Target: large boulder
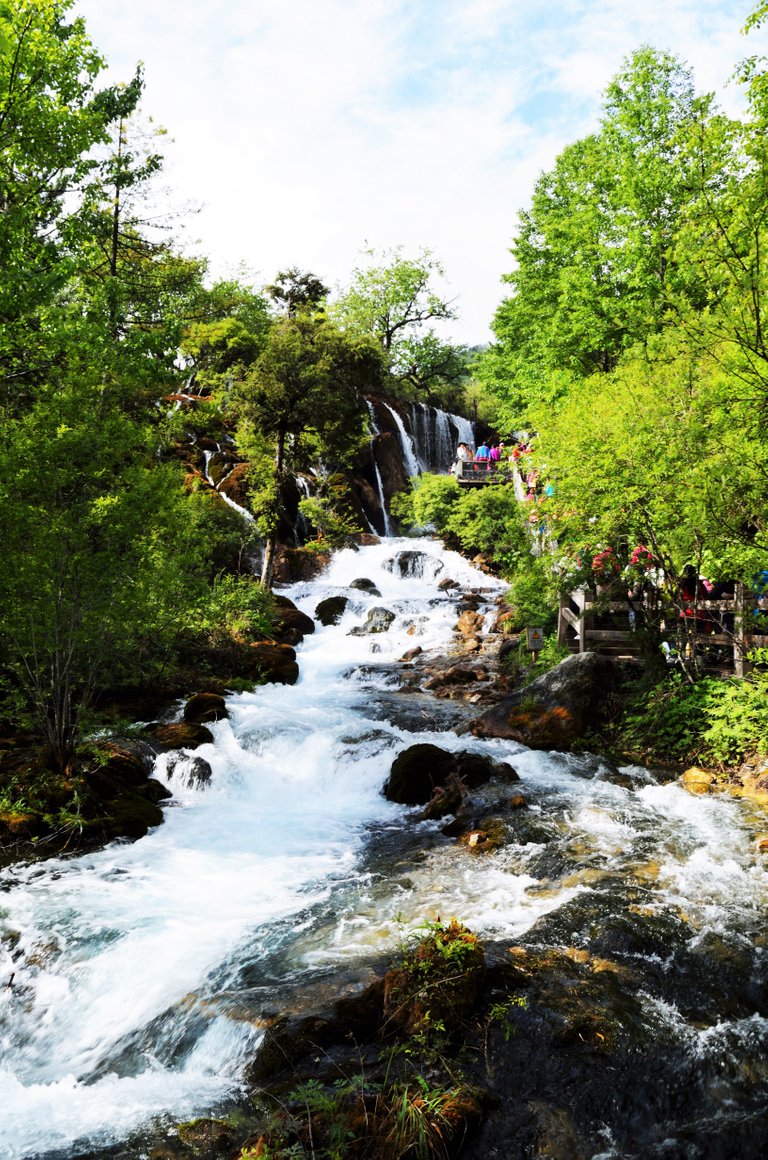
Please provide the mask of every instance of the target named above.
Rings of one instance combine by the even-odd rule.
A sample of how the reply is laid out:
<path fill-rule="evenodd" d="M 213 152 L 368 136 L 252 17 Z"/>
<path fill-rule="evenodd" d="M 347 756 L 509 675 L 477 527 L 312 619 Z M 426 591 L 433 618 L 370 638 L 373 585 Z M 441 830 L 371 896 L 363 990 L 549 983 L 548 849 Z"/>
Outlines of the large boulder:
<path fill-rule="evenodd" d="M 445 569 L 443 563 L 433 556 L 423 551 L 411 550 L 404 550 L 386 560 L 382 566 L 388 571 L 403 578 L 410 577 L 426 577 L 432 579 Z"/>
<path fill-rule="evenodd" d="M 420 743 L 412 746 L 401 752 L 392 764 L 389 777 L 384 787 L 384 795 L 388 800 L 409 805 L 427 804 L 439 787 L 450 787 L 458 779 L 466 788 L 474 788 L 489 781 L 493 776 L 508 781 L 517 781 L 518 776 L 512 767 L 506 763 L 494 761 L 486 755 L 465 751 L 454 754 L 428 743 Z"/>
<path fill-rule="evenodd" d="M 158 723 L 148 726 L 147 731 L 156 750 L 160 752 L 183 748 L 195 748 L 203 744 L 213 742 L 213 733 L 203 725 L 187 722 L 176 722 L 166 724 Z"/>
<path fill-rule="evenodd" d="M 516 741 L 535 749 L 569 750 L 584 734 L 606 721 L 610 695 L 621 681 L 621 669 L 611 658 L 590 652 L 570 656 L 525 688 L 517 690 L 486 711 L 470 725 L 470 731 L 477 737 L 497 737 Z"/>
<path fill-rule="evenodd" d="M 275 594 L 274 599 L 277 606 L 275 622 L 273 628 L 273 635 L 278 642 L 293 645 L 300 643 L 306 635 L 314 634 L 315 624 L 312 618 L 297 608 L 295 604 L 286 597 Z"/>
<path fill-rule="evenodd" d="M 186 703 L 183 712 L 184 721 L 188 723 L 201 724 L 212 722 L 227 718 L 229 713 L 223 696 L 210 692 L 202 692 L 193 695 Z"/>
<path fill-rule="evenodd" d="M 291 646 L 267 641 L 262 642 L 254 642 L 249 646 L 252 658 L 251 670 L 256 677 L 264 683 L 274 683 L 292 685 L 298 680 L 299 672 L 295 651 Z"/>
<path fill-rule="evenodd" d="M 333 625 L 337 624 L 343 615 L 349 601 L 347 597 L 339 595 L 340 596 L 332 596 L 320 601 L 315 609 L 315 616 L 320 623 L 325 626 Z"/>

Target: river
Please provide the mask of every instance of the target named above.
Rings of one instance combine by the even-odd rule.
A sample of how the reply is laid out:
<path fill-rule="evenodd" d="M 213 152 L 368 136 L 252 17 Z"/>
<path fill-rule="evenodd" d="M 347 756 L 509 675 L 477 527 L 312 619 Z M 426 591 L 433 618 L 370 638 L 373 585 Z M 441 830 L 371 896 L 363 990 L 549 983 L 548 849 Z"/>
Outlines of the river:
<path fill-rule="evenodd" d="M 306 980 L 365 963 L 394 947 L 403 930 L 438 912 L 456 916 L 486 938 L 524 940 L 532 930 L 564 944 L 592 939 L 611 899 L 622 916 L 643 909 L 651 921 L 672 916 L 683 946 L 625 951 L 650 965 L 643 1002 L 663 1033 L 714 1064 L 713 1114 L 735 1107 L 761 1124 L 755 1093 L 768 1080 L 768 1021 L 765 1017 L 767 871 L 754 843 L 759 821 L 739 802 L 693 795 L 638 768 L 617 776 L 596 758 L 534 752 L 510 742 L 469 740 L 453 732 L 461 710 L 419 695 L 398 695 L 397 660 L 409 647 L 445 652 L 456 620 L 456 597 L 437 588 L 445 577 L 486 592 L 489 608 L 499 586 L 433 540 L 387 540 L 379 545 L 337 553 L 323 577 L 285 591 L 310 615 L 327 595 L 346 594 L 351 600 L 338 626 L 321 627 L 298 648 L 301 674 L 296 687 L 266 686 L 228 698 L 230 719 L 213 725 L 214 742 L 196 751 L 214 770 L 209 787 L 190 787 L 179 764 L 167 780 L 162 756 L 156 774 L 174 793 L 164 824 L 136 843 L 115 843 L 97 853 L 8 868 L 0 874 L 0 988 L 14 973 L 14 985 L 0 991 L 0 1158 L 71 1157 L 125 1140 L 153 1123 L 169 1124 L 220 1106 L 238 1092 L 243 1065 L 261 1039 L 261 1012 L 282 1009 Z M 538 832 L 484 859 L 460 856 L 434 823 L 405 823 L 412 811 L 387 802 L 380 793 L 394 756 L 415 741 L 434 741 L 451 750 L 471 748 L 514 764 Z M 712 942 L 741 955 L 741 987 L 759 997 L 751 1010 L 724 993 L 720 1015 L 702 1002 L 694 1013 L 678 1000 L 671 976 L 685 959 L 692 973 L 712 969 Z M 388 633 L 349 635 L 375 605 L 397 614 Z M 388 866 L 408 834 L 429 837 L 424 856 Z M 401 576 L 391 562 L 404 549 L 424 553 L 416 576 Z M 381 596 L 347 587 L 359 577 L 373 580 Z"/>

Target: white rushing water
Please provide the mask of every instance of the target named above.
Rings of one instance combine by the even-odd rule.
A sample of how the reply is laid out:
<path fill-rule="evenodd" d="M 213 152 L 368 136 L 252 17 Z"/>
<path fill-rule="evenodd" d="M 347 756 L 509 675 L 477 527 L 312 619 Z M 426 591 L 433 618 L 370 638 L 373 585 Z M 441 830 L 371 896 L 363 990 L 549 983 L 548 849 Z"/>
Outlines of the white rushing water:
<path fill-rule="evenodd" d="M 402 926 L 436 914 L 457 915 L 479 933 L 519 938 L 534 922 L 592 887 L 607 869 L 635 874 L 652 865 L 655 894 L 649 906 L 684 908 L 693 933 L 737 925 L 768 900 L 768 885 L 737 804 L 692 797 L 674 785 L 659 786 L 646 774 L 631 770 L 632 786 L 589 777 L 574 756 L 534 753 L 512 743 L 433 733 L 427 709 L 422 729 L 393 725 L 376 705 L 391 681 L 386 665 L 415 644 L 444 651 L 456 620 L 455 603 L 436 586 L 448 576 L 464 587 L 488 587 L 489 579 L 432 541 L 391 540 L 374 547 L 338 552 L 321 581 L 296 586 L 288 593 L 310 615 L 323 597 L 341 593 L 351 599 L 339 626 L 319 627 L 300 647 L 301 678 L 295 687 L 267 686 L 229 698 L 230 719 L 213 725 L 215 741 L 195 751 L 213 767 L 209 788 L 189 788 L 180 769 L 169 782 L 176 796 L 163 825 L 135 844 L 114 844 L 98 853 L 5 870 L 0 876 L 0 986 L 15 972 L 14 987 L 0 992 L 0 1158 L 12 1160 L 120 1140 L 161 1114 L 182 1118 L 201 1113 L 237 1089 L 244 1061 L 261 1036 L 254 994 L 279 1011 L 287 980 L 324 964 L 360 961 L 395 944 Z M 448 842 L 436 845 L 405 874 L 373 872 L 365 857 L 371 835 L 400 834 L 408 809 L 386 802 L 380 792 L 393 759 L 406 745 L 429 740 L 453 750 L 472 748 L 515 763 L 532 815 L 579 851 L 579 870 L 557 875 L 541 871 L 541 844 L 509 845 L 492 858 L 471 858 Z M 349 635 L 375 605 L 397 614 L 389 633 Z M 402 578 L 386 564 L 401 550 L 426 552 L 421 575 Z M 361 576 L 376 583 L 380 596 L 347 587 Z M 165 780 L 165 758 L 160 758 L 156 775 Z"/>
<path fill-rule="evenodd" d="M 422 468 L 417 457 L 413 440 L 406 430 L 402 418 L 396 410 L 384 401 L 384 405 L 391 414 L 396 425 L 401 446 L 401 451 L 406 472 L 410 479 L 421 474 Z"/>

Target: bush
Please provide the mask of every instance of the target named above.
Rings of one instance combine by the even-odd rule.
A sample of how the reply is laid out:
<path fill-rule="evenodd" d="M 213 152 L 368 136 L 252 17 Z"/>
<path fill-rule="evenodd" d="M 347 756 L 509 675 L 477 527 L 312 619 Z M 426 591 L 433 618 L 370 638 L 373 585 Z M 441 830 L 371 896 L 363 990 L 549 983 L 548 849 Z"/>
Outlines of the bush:
<path fill-rule="evenodd" d="M 453 475 L 439 475 L 423 474 L 415 480 L 411 491 L 398 493 L 393 499 L 391 505 L 392 514 L 399 520 L 408 525 L 419 527 L 433 527 L 439 533 L 445 531 L 450 513 L 460 498 L 461 490 Z"/>
<path fill-rule="evenodd" d="M 637 694 L 634 703 L 625 715 L 621 727 L 621 745 L 629 751 L 643 750 L 648 756 L 684 762 L 699 761 L 724 767 L 739 764 L 749 753 L 768 754 L 768 672 L 756 672 L 742 680 L 705 677 L 692 684 L 676 671 L 667 676 L 649 691 Z"/>
<path fill-rule="evenodd" d="M 197 610 L 197 614 L 193 629 L 215 640 L 224 637 L 240 640 L 247 640 L 259 635 L 270 635 L 273 627 L 273 604 L 271 593 L 250 576 L 235 576 L 222 574 L 215 579 Z"/>

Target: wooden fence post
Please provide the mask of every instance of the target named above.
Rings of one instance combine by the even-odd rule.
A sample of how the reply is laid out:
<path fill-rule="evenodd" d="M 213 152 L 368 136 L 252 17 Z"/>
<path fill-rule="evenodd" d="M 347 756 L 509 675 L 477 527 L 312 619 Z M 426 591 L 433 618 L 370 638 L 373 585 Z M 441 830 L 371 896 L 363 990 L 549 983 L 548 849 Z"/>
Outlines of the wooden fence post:
<path fill-rule="evenodd" d="M 743 678 L 745 674 L 746 637 L 745 630 L 745 590 L 743 582 L 736 582 L 734 592 L 734 626 L 733 653 L 734 675 L 738 678 Z"/>

